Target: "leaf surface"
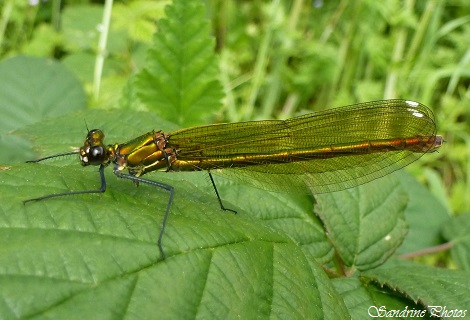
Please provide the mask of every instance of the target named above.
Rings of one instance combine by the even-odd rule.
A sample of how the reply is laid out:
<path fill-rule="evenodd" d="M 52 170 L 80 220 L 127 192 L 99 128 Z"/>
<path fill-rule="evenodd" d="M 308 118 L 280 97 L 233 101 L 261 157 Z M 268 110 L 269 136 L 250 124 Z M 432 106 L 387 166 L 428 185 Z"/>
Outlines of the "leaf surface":
<path fill-rule="evenodd" d="M 325 225 L 329 237 L 345 264 L 349 268 L 353 269 L 365 270 L 379 266 L 391 256 L 402 242 L 407 232 L 406 223 L 404 217 L 404 213 L 407 203 L 407 196 L 393 174 L 356 188 L 333 193 L 317 195 L 318 206 L 316 208 L 317 213 Z"/>
<path fill-rule="evenodd" d="M 154 43 L 148 53 L 145 69 L 138 75 L 137 86 L 138 96 L 148 108 L 157 112 L 164 118 L 185 127 L 207 122 L 216 111 L 220 110 L 221 102 L 223 95 L 222 87 L 218 78 L 218 69 L 217 60 L 214 53 L 215 47 L 215 41 L 210 36 L 210 24 L 205 18 L 205 8 L 201 2 L 177 0 L 170 6 L 165 7 L 167 18 L 160 20 Z"/>
<path fill-rule="evenodd" d="M 22 200 L 47 194 L 99 188 L 99 176 L 95 167 L 81 167 L 75 157 L 54 159 L 43 163 L 6 166 L 0 172 L 0 221 L 2 249 L 0 256 L 1 295 L 12 297 L 0 304 L 0 313 L 6 317 L 80 318 L 84 316 L 104 318 L 140 317 L 179 318 L 270 318 L 272 314 L 281 317 L 338 319 L 347 318 L 347 309 L 315 258 L 327 257 L 329 250 L 311 213 L 302 213 L 303 208 L 311 208 L 308 198 L 296 204 L 287 198 L 278 200 L 287 208 L 266 210 L 273 198 L 260 198 L 264 191 L 258 189 L 258 203 L 232 201 L 229 196 L 225 204 L 238 211 L 237 215 L 221 210 L 204 173 L 150 173 L 144 177 L 175 186 L 176 193 L 164 234 L 163 245 L 167 258 L 162 261 L 157 246 L 157 239 L 168 198 L 166 191 L 141 184 L 137 187 L 127 181 L 118 179 L 108 170 L 106 177 L 108 185 L 105 193 L 69 196 L 24 204 Z M 74 119 L 83 117 L 83 113 L 35 124 L 43 129 L 35 140 L 42 155 L 48 155 L 70 145 L 78 146 L 83 137 L 60 133 L 60 127 L 79 132 L 81 128 Z M 110 142 L 127 141 L 118 136 L 129 136 L 129 129 L 123 123 L 136 123 L 136 130 L 149 127 L 150 123 L 163 123 L 146 113 L 107 112 L 93 109 L 85 114 L 101 120 Z M 300 237 L 295 238 L 295 230 L 306 230 Z M 35 299 L 48 292 L 55 292 L 44 299 Z M 307 230 L 316 230 L 317 236 L 309 236 Z M 264 211 L 258 214 L 249 213 L 263 207 Z M 239 188 L 233 184 L 230 189 Z"/>
<path fill-rule="evenodd" d="M 1 114 L 0 121 L 1 128 L 0 147 L 2 151 L 0 155 L 0 162 L 22 161 L 32 156 L 31 147 L 27 141 L 21 137 L 11 135 L 11 131 L 18 129 L 26 125 L 34 123 L 46 118 L 65 114 L 82 109 L 86 102 L 86 96 L 77 78 L 61 64 L 50 59 L 22 56 L 17 56 L 0 62 L 0 110 Z"/>

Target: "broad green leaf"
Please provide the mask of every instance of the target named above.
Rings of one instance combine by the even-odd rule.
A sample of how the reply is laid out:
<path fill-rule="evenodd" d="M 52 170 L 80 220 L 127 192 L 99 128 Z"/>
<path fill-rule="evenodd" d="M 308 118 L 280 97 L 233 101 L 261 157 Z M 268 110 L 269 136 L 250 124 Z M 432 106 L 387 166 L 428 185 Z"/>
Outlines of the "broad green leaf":
<path fill-rule="evenodd" d="M 380 314 L 381 308 L 385 307 L 388 310 L 401 310 L 408 309 L 423 310 L 423 307 L 392 292 L 386 288 L 379 288 L 373 283 L 364 283 L 358 276 L 352 276 L 352 277 L 332 279 L 335 289 L 340 293 L 344 300 L 352 319 L 357 319 L 376 318 Z M 404 319 L 408 317 L 400 317 Z"/>
<path fill-rule="evenodd" d="M 465 270 L 470 270 L 470 236 L 469 232 L 470 228 L 470 213 L 465 213 L 454 217 L 445 225 L 442 231 L 442 234 L 445 239 L 453 244 L 451 251 L 452 257 L 456 264 L 461 268 Z"/>
<path fill-rule="evenodd" d="M 285 198 L 285 207 L 278 210 L 269 206 L 272 197 L 263 198 L 260 190 L 254 204 L 249 204 L 253 199 L 248 197 L 242 203 L 235 198 L 223 199 L 226 206 L 238 210 L 236 215 L 221 211 L 212 189 L 203 173 L 151 173 L 144 177 L 173 185 L 176 192 L 162 243 L 168 258 L 162 260 L 156 243 L 168 196 L 166 191 L 141 184 L 138 188 L 128 181 L 117 179 L 110 170 L 106 173 L 107 189 L 104 194 L 72 196 L 22 204 L 22 200 L 47 194 L 77 190 L 95 189 L 100 185 L 97 168 L 79 166 L 77 159 L 60 158 L 42 163 L 5 166 L 0 171 L 0 221 L 2 249 L 0 256 L 1 296 L 11 296 L 10 304 L 0 304 L 0 313 L 6 317 L 88 318 L 155 318 L 241 318 L 261 317 L 343 319 L 348 317 L 344 304 L 315 258 L 323 249 L 325 239 L 318 236 L 307 237 L 308 232 L 296 239 L 292 234 L 296 230 L 312 230 L 319 234 L 319 225 L 310 214 L 301 212 L 302 208 L 311 209 L 311 199 L 305 198 L 296 205 Z M 149 125 L 171 127 L 148 113 L 109 112 L 94 110 L 43 122 L 29 127 L 26 131 L 37 136 L 35 140 L 42 156 L 79 146 L 83 139 L 84 127 L 80 122 L 85 116 L 89 125 L 98 126 L 106 132 L 109 143 L 126 141 L 137 131 L 144 132 L 153 129 Z M 266 212 L 249 212 L 264 207 Z M 47 294 L 45 300 L 36 298 Z M 287 222 L 284 229 L 281 221 Z"/>
<path fill-rule="evenodd" d="M 262 220 L 273 229 L 286 234 L 295 242 L 301 246 L 303 250 L 314 256 L 318 262 L 325 263 L 331 259 L 334 253 L 332 245 L 329 243 L 322 225 L 313 212 L 313 198 L 309 195 L 301 194 L 269 192 L 251 187 L 247 186 L 237 186 L 227 180 L 215 176 L 219 192 L 224 195 L 224 199 L 232 203 L 243 203 L 243 208 Z"/>
<path fill-rule="evenodd" d="M 345 264 L 354 272 L 354 269 L 365 270 L 375 267 L 385 262 L 395 251 L 402 242 L 407 232 L 406 224 L 404 218 L 404 213 L 407 203 L 407 196 L 393 174 L 352 189 L 326 194 L 316 195 L 318 206 L 314 209 L 323 222 L 328 233 L 328 237 L 332 242 Z"/>
<path fill-rule="evenodd" d="M 444 308 L 447 310 L 467 310 L 467 314 L 470 307 L 470 297 L 469 293 L 470 283 L 470 274 L 468 271 L 448 270 L 423 265 L 413 262 L 396 260 L 391 260 L 381 267 L 364 272 L 363 276 L 375 281 L 380 284 L 388 287 L 403 293 L 414 301 L 419 301 L 428 308 L 428 313 L 434 312 L 436 316 L 444 316 L 443 312 Z M 430 308 L 435 305 L 438 308 Z"/>
<path fill-rule="evenodd" d="M 65 114 L 75 110 L 80 110 L 85 106 L 86 96 L 79 81 L 62 65 L 50 59 L 22 56 L 17 56 L 0 62 L 0 81 L 2 85 L 0 89 L 0 109 L 2 116 L 0 117 L 1 135 L 0 148 L 2 149 L 0 163 L 24 160 L 32 155 L 27 142 L 18 137 L 11 137 L 10 132 L 28 124 L 32 124 L 45 118 Z"/>
<path fill-rule="evenodd" d="M 286 237 L 278 234 L 240 209 L 238 215 L 221 212 L 216 201 L 182 180 L 177 185 L 177 191 L 163 242 L 168 258 L 161 262 L 156 244 L 158 232 L 167 198 L 165 192 L 144 186 L 137 187 L 108 175 L 108 191 L 104 194 L 72 197 L 22 205 L 21 201 L 28 197 L 50 193 L 97 187 L 96 170 L 35 164 L 24 164 L 1 172 L 1 193 L 3 198 L 1 208 L 2 240 L 1 271 L 4 276 L 1 287 L 2 295 L 23 288 L 21 296 L 14 297 L 16 305 L 15 313 L 23 317 L 40 314 L 53 318 L 72 318 L 76 311 L 101 318 L 110 312 L 122 316 L 128 312 L 149 318 L 158 313 L 160 318 L 191 318 L 197 315 L 206 318 L 250 318 L 256 315 L 293 314 L 298 318 L 314 317 L 335 319 L 338 315 L 336 309 L 324 310 L 321 291 L 326 291 L 323 295 L 332 290 L 316 280 L 323 271 L 319 266 L 314 270 L 308 265 L 314 260 Z M 45 300 L 33 298 L 48 291 L 55 292 Z M 328 305 L 338 305 L 341 301 L 337 295 Z M 174 180 L 161 177 L 160 181 L 176 184 Z M 3 307 L 2 314 L 11 314 L 12 310 Z M 126 310 L 113 306 L 128 305 Z"/>
<path fill-rule="evenodd" d="M 398 248 L 397 253 L 400 254 L 413 252 L 441 244 L 441 228 L 449 219 L 448 213 L 441 203 L 420 183 L 410 174 L 403 170 L 403 174 L 397 175 L 403 188 L 407 192 L 409 201 L 405 211 L 406 218 L 409 228 L 409 232 L 406 237 L 404 243 Z"/>
<path fill-rule="evenodd" d="M 218 79 L 218 68 L 217 59 L 214 53 L 215 47 L 215 41 L 210 35 L 210 24 L 206 17 L 204 6 L 201 1 L 193 1 L 175 0 L 172 5 L 167 6 L 165 11 L 167 18 L 160 20 L 158 31 L 155 36 L 154 44 L 149 51 L 144 69 L 139 75 L 136 83 L 138 95 L 142 101 L 148 108 L 157 112 L 165 119 L 185 127 L 208 122 L 212 115 L 220 109 L 223 94 L 222 87 Z"/>
<path fill-rule="evenodd" d="M 82 51 L 78 51 L 80 52 L 70 54 L 65 57 L 61 61 L 64 66 L 73 71 L 80 80 L 85 83 L 87 82 L 92 83 L 93 80 L 96 57 L 92 52 Z M 108 68 L 104 68 L 105 76 Z"/>
<path fill-rule="evenodd" d="M 31 124 L 47 117 L 56 116 L 68 113 L 74 110 L 79 110 L 83 108 L 86 102 L 86 96 L 78 80 L 62 65 L 50 59 L 22 56 L 17 56 L 0 62 L 0 80 L 2 84 L 0 91 L 0 107 L 2 114 L 0 124 L 4 132 L 17 129 L 27 124 Z"/>

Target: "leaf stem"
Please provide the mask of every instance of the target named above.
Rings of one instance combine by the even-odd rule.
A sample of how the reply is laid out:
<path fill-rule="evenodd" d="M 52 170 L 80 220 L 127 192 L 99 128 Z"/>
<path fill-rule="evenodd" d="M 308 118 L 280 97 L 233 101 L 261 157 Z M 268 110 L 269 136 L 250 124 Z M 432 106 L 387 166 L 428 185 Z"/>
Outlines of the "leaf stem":
<path fill-rule="evenodd" d="M 94 72 L 93 91 L 93 95 L 95 99 L 99 99 L 99 95 L 101 80 L 106 53 L 107 37 L 108 37 L 110 21 L 113 3 L 113 0 L 106 0 L 104 9 L 103 13 L 103 17 L 102 21 L 100 25 L 100 37 L 97 50 L 97 55 L 96 59 Z"/>
<path fill-rule="evenodd" d="M 443 244 L 420 250 L 413 252 L 400 255 L 399 254 L 399 258 L 404 259 L 412 259 L 417 257 L 435 253 L 448 250 L 453 247 L 453 242 L 448 242 Z"/>

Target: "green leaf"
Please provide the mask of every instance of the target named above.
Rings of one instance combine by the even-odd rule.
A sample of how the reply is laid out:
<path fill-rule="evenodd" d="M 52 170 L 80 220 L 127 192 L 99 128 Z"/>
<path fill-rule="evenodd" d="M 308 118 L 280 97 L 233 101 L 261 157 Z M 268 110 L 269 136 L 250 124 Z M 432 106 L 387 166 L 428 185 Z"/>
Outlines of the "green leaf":
<path fill-rule="evenodd" d="M 96 57 L 92 52 L 86 51 L 78 51 L 80 52 L 70 54 L 63 58 L 61 62 L 65 66 L 70 70 L 73 71 L 76 76 L 84 83 L 92 83 L 93 79 Z M 108 68 L 104 68 L 104 72 L 106 72 Z"/>
<path fill-rule="evenodd" d="M 310 238 L 319 239 L 311 242 L 306 231 L 299 239 L 291 234 L 297 230 L 314 230 L 320 235 L 320 227 L 311 214 L 302 213 L 302 208 L 311 209 L 311 198 L 307 197 L 295 204 L 285 198 L 285 208 L 253 214 L 259 208 L 269 208 L 270 197 L 263 198 L 260 190 L 254 204 L 249 205 L 250 197 L 240 205 L 239 199 L 225 201 L 225 205 L 238 211 L 237 215 L 221 211 L 205 173 L 151 173 L 144 177 L 173 185 L 176 192 L 162 242 L 168 259 L 161 260 L 157 245 L 157 239 L 168 197 L 168 192 L 143 184 L 137 187 L 125 180 L 116 179 L 110 170 L 106 173 L 107 189 L 103 194 L 78 195 L 21 204 L 24 199 L 55 193 L 99 188 L 97 168 L 80 166 L 77 159 L 60 158 L 42 163 L 5 166 L 0 169 L 0 240 L 2 247 L 0 257 L 0 295 L 10 297 L 15 306 L 0 303 L 0 314 L 7 318 L 21 318 L 39 316 L 50 318 L 101 318 L 112 317 L 169 318 L 242 318 L 267 317 L 347 319 L 347 309 L 315 257 L 320 256 L 325 243 L 315 234 Z M 151 130 L 150 125 L 171 127 L 149 113 L 92 110 L 32 125 L 25 131 L 38 136 L 35 140 L 43 155 L 70 150 L 70 146 L 79 146 L 85 132 L 78 119 L 86 118 L 94 127 L 99 119 L 109 143 L 122 142 L 133 137 L 134 131 Z M 320 249 L 314 249 L 317 242 Z"/>
<path fill-rule="evenodd" d="M 401 297 L 394 292 L 385 288 L 380 288 L 372 283 L 366 283 L 357 276 L 352 276 L 352 277 L 332 279 L 333 283 L 336 290 L 340 293 L 344 300 L 352 319 L 362 319 L 373 316 L 375 318 L 379 312 L 378 311 L 379 307 L 384 307 L 388 310 L 401 310 L 408 309 L 423 310 L 423 307 L 403 297 Z"/>
<path fill-rule="evenodd" d="M 17 56 L 0 62 L 0 100 L 0 125 L 2 129 L 2 134 L 0 143 L 1 153 L 0 162 L 23 161 L 32 155 L 28 143 L 20 138 L 11 136 L 9 132 L 48 117 L 69 113 L 74 110 L 80 110 L 85 106 L 86 96 L 79 81 L 62 65 L 50 59 L 21 56 Z"/>
<path fill-rule="evenodd" d="M 448 310 L 456 309 L 461 310 L 468 310 L 470 307 L 470 295 L 468 294 L 470 286 L 470 273 L 467 271 L 447 270 L 423 265 L 413 262 L 391 260 L 382 267 L 364 272 L 363 276 L 403 293 L 414 301 L 419 301 L 429 309 L 430 306 L 436 306 L 441 307 L 441 312 L 444 308 Z M 439 316 L 443 316 L 442 312 Z"/>
<path fill-rule="evenodd" d="M 83 108 L 86 102 L 86 96 L 79 82 L 65 67 L 51 59 L 21 56 L 17 56 L 0 62 L 0 80 L 2 84 L 0 88 L 0 109 L 2 113 L 0 124 L 4 131 L 10 131 L 38 121 L 47 117 L 56 116 L 68 113 L 74 110 L 79 110 Z"/>
<path fill-rule="evenodd" d="M 243 209 L 262 220 L 273 229 L 288 236 L 293 241 L 299 245 L 307 253 L 314 256 L 317 261 L 323 263 L 330 261 L 333 255 L 334 251 L 325 234 L 323 226 L 317 217 L 313 215 L 313 200 L 312 196 L 304 194 L 282 193 L 269 192 L 251 187 L 242 185 L 238 185 L 225 179 L 214 176 L 219 191 L 224 197 L 224 201 L 235 204 L 243 200 Z"/>
<path fill-rule="evenodd" d="M 445 225 L 442 231 L 442 234 L 445 239 L 453 243 L 451 250 L 452 257 L 456 264 L 461 268 L 465 270 L 470 270 L 470 236 L 469 232 L 470 228 L 470 213 L 465 213 L 454 217 Z"/>
<path fill-rule="evenodd" d="M 388 273 L 388 265 L 381 265 L 399 245 L 404 234 L 403 214 L 407 198 L 396 179 L 385 178 L 348 191 L 317 196 L 320 221 L 313 213 L 313 200 L 311 196 L 298 194 L 278 194 L 236 185 L 221 178 L 216 179 L 225 206 L 238 211 L 236 215 L 221 211 L 205 172 L 171 173 L 151 173 L 143 177 L 174 186 L 176 191 L 162 243 L 168 259 L 162 260 L 156 244 L 169 194 L 165 191 L 143 184 L 137 187 L 125 180 L 116 179 L 110 170 L 106 171 L 107 187 L 106 193 L 69 196 L 22 204 L 28 198 L 69 191 L 97 189 L 100 183 L 96 167 L 80 167 L 78 159 L 61 158 L 41 163 L 0 167 L 0 220 L 2 251 L 0 258 L 0 294 L 10 297 L 15 305 L 14 311 L 9 304 L 0 305 L 0 314 L 10 317 L 31 317 L 39 315 L 50 318 L 72 318 L 87 315 L 93 318 L 135 316 L 151 318 L 156 314 L 161 318 L 246 318 L 275 316 L 290 318 L 342 319 L 368 312 L 360 307 L 370 303 L 398 308 L 415 304 L 403 299 L 403 295 L 415 298 L 405 290 L 401 296 L 372 287 L 368 279 L 381 282 L 367 274 L 355 273 L 354 296 L 363 300 L 355 304 L 347 288 L 353 284 L 331 281 L 323 270 L 322 265 L 331 266 L 335 250 L 353 274 L 353 268 Z M 91 110 L 37 123 L 26 128 L 22 134 L 33 138 L 42 156 L 69 151 L 79 146 L 85 135 L 84 125 L 76 119 L 86 119 L 89 125 L 103 129 L 108 143 L 121 143 L 152 129 L 170 132 L 176 127 L 149 113 Z M 45 299 L 34 299 L 38 296 L 47 295 Z M 328 239 L 322 227 L 328 229 Z"/>
<path fill-rule="evenodd" d="M 164 12 L 164 7 L 171 1 L 161 1 L 141 0 L 127 3 L 115 3 L 113 9 L 112 15 L 113 27 L 114 29 L 126 32 L 130 40 L 138 42 L 150 43 L 156 28 L 154 21 L 162 16 Z"/>
<path fill-rule="evenodd" d="M 333 193 L 316 195 L 318 205 L 315 209 L 325 226 L 329 237 L 345 265 L 352 269 L 365 270 L 376 267 L 386 261 L 395 251 L 402 242 L 407 232 L 406 224 L 404 218 L 404 213 L 407 203 L 407 196 L 393 174 L 355 188 Z"/>
<path fill-rule="evenodd" d="M 208 122 L 212 115 L 220 109 L 223 95 L 222 87 L 218 79 L 218 66 L 215 54 L 215 41 L 210 35 L 210 27 L 202 2 L 196 1 L 175 0 L 172 5 L 166 7 L 167 18 L 160 21 L 159 30 L 155 37 L 155 43 L 149 51 L 144 70 L 138 75 L 137 86 L 138 96 L 148 108 L 155 111 L 163 118 L 185 127 Z"/>
<path fill-rule="evenodd" d="M 409 228 L 409 232 L 404 242 L 397 251 L 398 254 L 409 253 L 438 245 L 442 243 L 441 234 L 441 227 L 449 220 L 449 216 L 444 206 L 420 183 L 410 174 L 403 170 L 402 174 L 397 175 L 401 184 L 408 194 L 409 201 L 405 212 L 406 218 Z"/>
<path fill-rule="evenodd" d="M 62 22 L 61 23 L 63 31 L 65 43 L 64 44 L 66 49 L 70 52 L 74 52 L 86 50 L 90 50 L 95 51 L 97 46 L 100 32 L 98 27 L 102 17 L 103 7 L 96 5 L 78 5 L 74 6 L 66 6 L 61 18 Z"/>

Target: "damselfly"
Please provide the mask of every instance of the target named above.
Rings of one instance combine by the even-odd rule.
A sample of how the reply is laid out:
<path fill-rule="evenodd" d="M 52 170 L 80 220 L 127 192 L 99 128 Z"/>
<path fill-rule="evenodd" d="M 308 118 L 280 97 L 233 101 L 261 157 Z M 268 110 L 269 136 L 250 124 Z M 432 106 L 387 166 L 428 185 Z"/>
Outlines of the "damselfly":
<path fill-rule="evenodd" d="M 100 189 L 52 194 L 25 200 L 29 202 L 70 195 L 105 192 L 106 188 L 104 169 L 112 163 L 115 176 L 167 190 L 169 197 L 158 238 L 158 247 L 164 259 L 162 240 L 174 193 L 173 186 L 140 177 L 152 171 L 207 171 L 222 210 L 231 210 L 224 207 L 211 173 L 225 174 L 230 178 L 245 181 L 263 189 L 277 191 L 289 191 L 310 190 L 315 193 L 333 192 L 364 184 L 406 166 L 428 152 L 435 151 L 443 142 L 443 138 L 436 135 L 436 127 L 432 111 L 418 102 L 397 99 L 369 102 L 304 115 L 286 120 L 273 120 L 215 124 L 183 129 L 166 134 L 161 131 L 151 131 L 126 143 L 104 145 L 104 132 L 98 129 L 90 130 L 80 151 L 55 155 L 32 161 L 37 162 L 65 155 L 78 154 L 82 165 L 98 165 L 101 182 Z"/>

